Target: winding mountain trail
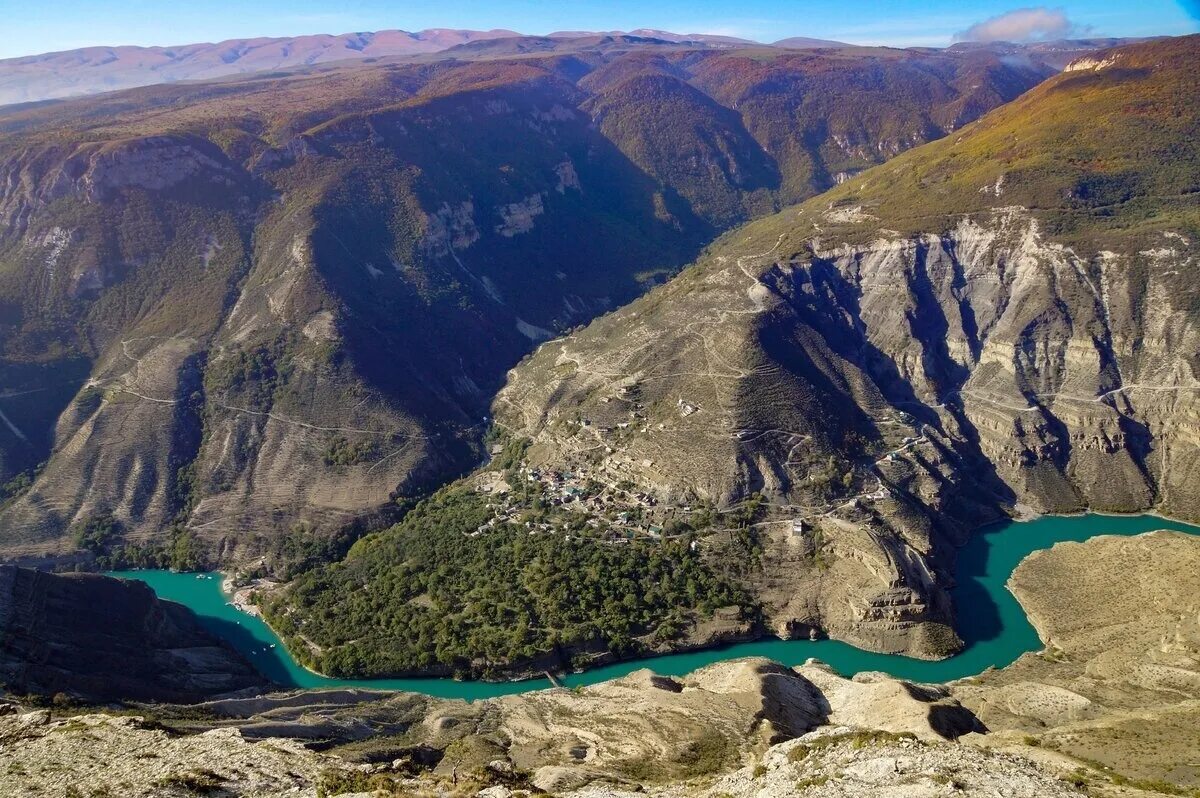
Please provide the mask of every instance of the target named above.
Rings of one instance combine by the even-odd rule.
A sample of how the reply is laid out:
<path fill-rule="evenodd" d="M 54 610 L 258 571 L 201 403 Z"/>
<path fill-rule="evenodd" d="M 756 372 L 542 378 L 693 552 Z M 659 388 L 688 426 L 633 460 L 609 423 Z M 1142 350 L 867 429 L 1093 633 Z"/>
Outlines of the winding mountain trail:
<path fill-rule="evenodd" d="M 382 436 L 405 437 L 413 439 L 422 439 L 429 440 L 433 436 L 415 435 L 400 436 L 386 431 L 347 427 L 330 427 L 315 425 L 287 418 L 268 411 L 258 411 L 234 406 L 223 403 L 216 404 L 223 409 L 260 417 L 265 417 L 282 423 L 318 431 L 359 433 Z"/>
<path fill-rule="evenodd" d="M 716 352 L 710 339 L 697 328 L 718 328 L 732 315 L 757 315 L 765 309 L 765 298 L 756 291 L 769 292 L 769 288 L 753 275 L 746 263 L 772 255 L 781 245 L 787 234 L 780 234 L 773 246 L 764 251 L 737 256 L 735 264 L 750 281 L 745 293 L 752 304 L 751 308 L 738 310 L 726 309 L 718 311 L 716 315 L 693 320 L 683 327 L 683 331 L 699 338 L 706 360 L 707 370 L 698 372 L 673 372 L 657 374 L 632 374 L 626 371 L 604 371 L 586 368 L 582 359 L 567 348 L 567 344 L 576 338 L 572 334 L 561 339 L 562 349 L 559 355 L 560 361 L 573 364 L 578 373 L 592 376 L 610 383 L 636 378 L 640 382 L 668 379 L 681 376 L 706 377 L 713 381 L 714 401 L 720 406 L 720 379 L 743 379 L 750 376 L 750 372 L 732 365 Z M 595 446 L 581 447 L 571 444 L 571 450 L 577 454 L 607 446 L 595 429 L 588 429 L 597 442 Z M 733 420 L 722 406 L 721 413 L 725 415 L 724 429 L 733 432 L 709 432 L 711 438 L 722 438 L 738 432 L 733 429 Z M 519 411 L 525 424 L 529 425 L 529 418 L 523 407 L 502 394 L 497 399 Z M 623 353 L 623 362 L 630 363 L 636 353 L 652 345 L 652 341 L 646 341 Z"/>
<path fill-rule="evenodd" d="M 113 386 L 112 390 L 130 395 L 143 400 L 159 404 L 170 405 L 178 404 L 178 400 L 171 400 L 148 396 L 135 391 L 124 386 Z"/>
<path fill-rule="evenodd" d="M 718 380 L 725 379 L 745 379 L 751 373 L 732 365 L 713 350 L 712 343 L 706 335 L 695 328 L 702 326 L 708 328 L 720 328 L 731 315 L 759 315 L 765 308 L 765 298 L 755 289 L 761 289 L 761 293 L 769 294 L 770 289 L 764 284 L 747 268 L 746 263 L 770 256 L 781 246 L 786 234 L 780 234 L 772 247 L 760 253 L 752 253 L 736 257 L 735 264 L 751 282 L 744 292 L 754 307 L 743 310 L 724 309 L 717 312 L 716 318 L 702 318 L 689 323 L 683 328 L 685 332 L 696 335 L 701 340 L 708 370 L 696 376 L 707 376 L 713 381 L 714 401 L 724 417 L 724 426 L 731 429 L 735 420 L 721 402 L 721 390 Z M 719 373 L 713 362 L 726 368 L 726 373 Z"/>
<path fill-rule="evenodd" d="M 1061 400 L 1084 403 L 1102 404 L 1110 397 L 1130 391 L 1175 392 L 1200 392 L 1200 385 L 1187 385 L 1173 386 L 1138 384 L 1130 384 L 1093 396 L 1084 396 L 1060 393 L 1036 394 L 1032 395 L 1039 400 Z M 1033 412 L 1044 412 L 1047 408 L 1043 405 L 1030 405 L 1022 407 L 1005 403 L 982 395 L 968 389 L 959 389 L 949 393 L 937 404 L 922 406 L 936 409 L 945 407 L 950 398 L 957 396 L 964 396 L 1018 413 Z"/>
<path fill-rule="evenodd" d="M 21 430 L 0 410 L 0 420 L 12 433 L 16 437 L 23 442 L 28 444 L 29 440 Z"/>

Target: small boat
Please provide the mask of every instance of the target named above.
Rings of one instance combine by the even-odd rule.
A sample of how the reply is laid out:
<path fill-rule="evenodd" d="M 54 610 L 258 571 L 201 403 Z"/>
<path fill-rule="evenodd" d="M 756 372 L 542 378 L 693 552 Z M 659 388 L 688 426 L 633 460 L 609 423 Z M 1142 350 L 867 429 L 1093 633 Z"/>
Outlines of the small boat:
<path fill-rule="evenodd" d="M 270 644 L 269 648 L 272 649 L 276 648 L 276 644 Z"/>

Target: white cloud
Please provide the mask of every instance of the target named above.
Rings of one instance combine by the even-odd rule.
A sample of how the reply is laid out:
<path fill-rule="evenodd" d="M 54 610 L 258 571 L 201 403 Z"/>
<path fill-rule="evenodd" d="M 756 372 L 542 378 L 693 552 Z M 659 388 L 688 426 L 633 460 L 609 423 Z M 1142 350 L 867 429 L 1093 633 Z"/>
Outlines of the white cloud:
<path fill-rule="evenodd" d="M 1072 22 L 1062 10 L 1039 7 L 1017 9 L 991 18 L 973 25 L 955 36 L 958 41 L 992 42 L 997 41 L 1026 42 L 1056 40 L 1087 32 Z"/>

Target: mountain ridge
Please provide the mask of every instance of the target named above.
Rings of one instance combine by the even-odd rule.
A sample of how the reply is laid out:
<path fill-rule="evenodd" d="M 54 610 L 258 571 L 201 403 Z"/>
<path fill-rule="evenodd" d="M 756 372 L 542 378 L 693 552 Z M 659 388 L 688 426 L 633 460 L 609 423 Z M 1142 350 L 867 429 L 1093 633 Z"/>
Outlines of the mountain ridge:
<path fill-rule="evenodd" d="M 1194 131 L 1197 85 L 1186 66 L 1200 42 L 1193 37 L 1121 49 L 1088 60 L 947 138 L 916 149 L 797 207 L 726 234 L 695 268 L 571 337 L 546 344 L 511 376 L 494 409 L 515 436 L 530 438 L 531 466 L 631 482 L 667 503 L 736 506 L 758 491 L 780 506 L 781 524 L 800 518 L 812 546 L 851 561 L 880 559 L 878 603 L 895 608 L 911 601 L 914 618 L 937 618 L 954 542 L 978 524 L 1027 507 L 1043 512 L 1159 510 L 1185 518 L 1198 517 L 1200 500 L 1191 486 L 1197 454 L 1190 415 L 1200 394 L 1195 377 L 1196 291 L 1189 279 L 1200 223 Z M 834 612 L 842 582 L 818 612 L 781 565 L 778 630 Z M 1117 197 L 1092 188 L 1117 184 Z"/>
<path fill-rule="evenodd" d="M 1200 234 L 1195 58 L 1200 36 L 1138 45 L 1098 54 L 950 135 L 883 163 L 808 201 L 727 232 L 691 267 L 631 303 L 540 347 L 511 371 L 492 408 L 507 445 L 495 462 L 421 506 L 425 527 L 460 531 L 464 546 L 500 548 L 527 534 L 582 541 L 571 547 L 637 551 L 686 542 L 712 576 L 746 588 L 736 607 L 763 631 L 785 639 L 825 634 L 867 649 L 938 659 L 960 650 L 949 593 L 957 547 L 976 527 L 1014 514 L 1159 511 L 1185 519 L 1200 518 L 1197 350 L 1200 305 L 1192 276 Z M 386 599 L 419 583 L 425 551 L 406 523 L 362 538 L 344 560 L 302 576 L 270 606 L 272 621 L 316 641 L 324 660 L 366 673 L 398 649 L 411 624 L 388 627 L 386 645 L 363 633 L 374 621 L 422 612 Z M 535 593 L 529 607 L 516 598 L 522 589 L 554 589 L 518 565 L 508 569 L 521 584 L 503 588 L 504 574 L 479 574 L 496 601 L 461 607 L 465 620 L 478 613 L 557 618 L 559 606 Z M 652 605 L 633 614 L 644 650 L 658 650 L 663 625 L 685 646 L 717 598 L 696 591 L 681 628 L 655 612 L 650 593 L 630 589 Z M 525 649 L 491 648 L 477 639 L 486 663 L 517 662 Z M 442 635 L 453 636 L 459 606 L 439 603 Z M 600 631 L 627 651 L 625 636 Z M 556 643 L 570 650 L 572 632 Z"/>
<path fill-rule="evenodd" d="M 415 32 L 399 30 L 337 34 L 318 34 L 290 37 L 260 37 L 164 46 L 98 46 L 0 59 L 0 105 L 39 101 L 181 80 L 195 80 L 349 59 L 405 55 L 440 51 L 475 39 L 517 36 L 517 32 L 505 30 L 478 31 L 445 29 L 431 29 Z M 88 73 L 76 76 L 79 69 L 87 69 Z"/>
<path fill-rule="evenodd" d="M 1048 70 L 1009 66 L 987 53 L 952 55 L 887 51 L 771 51 L 770 57 L 709 48 L 589 50 L 521 58 L 324 67 L 312 73 L 140 88 L 41 107 L 0 112 L 2 238 L 0 360 L 14 395 L 1 399 L 0 460 L 6 502 L 0 513 L 8 553 L 71 555 L 69 527 L 112 515 L 136 546 L 159 545 L 177 523 L 200 538 L 218 562 L 257 557 L 290 536 L 317 542 L 478 463 L 489 402 L 507 370 L 538 342 L 633 298 L 692 258 L 719 229 L 826 189 L 839 179 L 957 126 L 1038 82 Z M 863 99 L 852 107 L 835 99 L 854 85 Z M 141 438 L 119 432 L 134 427 L 154 431 Z M 664 101 L 672 115 L 650 112 Z"/>
<path fill-rule="evenodd" d="M 160 83 L 205 80 L 259 72 L 309 69 L 345 61 L 395 61 L 468 57 L 514 56 L 538 51 L 578 49 L 578 40 L 624 39 L 663 46 L 726 49 L 863 49 L 858 45 L 799 36 L 766 44 L 736 37 L 704 34 L 681 34 L 646 28 L 629 31 L 559 31 L 537 36 L 501 29 L 482 31 L 437 28 L 414 32 L 399 30 L 238 39 L 167 46 L 96 46 L 0 59 L 0 106 L 43 102 Z M 954 45 L 945 52 L 988 51 L 1059 70 L 1078 54 L 1130 41 L 1110 39 L 1054 42 L 1025 45 L 1002 43 Z"/>

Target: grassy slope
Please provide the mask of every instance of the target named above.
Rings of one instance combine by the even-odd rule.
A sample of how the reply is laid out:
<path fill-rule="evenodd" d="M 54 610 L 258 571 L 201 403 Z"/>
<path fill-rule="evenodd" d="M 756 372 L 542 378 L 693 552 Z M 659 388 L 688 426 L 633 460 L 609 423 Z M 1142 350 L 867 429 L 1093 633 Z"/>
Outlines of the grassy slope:
<path fill-rule="evenodd" d="M 800 210 L 813 215 L 833 205 L 861 205 L 879 220 L 878 224 L 905 232 L 935 231 L 951 219 L 993 208 L 1020 205 L 1037 212 L 1055 238 L 1092 249 L 1142 241 L 1145 233 L 1169 227 L 1196 228 L 1200 218 L 1200 86 L 1195 69 L 1200 37 L 1195 36 L 1128 47 L 1096 58 L 1113 57 L 1114 63 L 1101 69 L 1083 69 L 1064 73 L 944 140 L 919 148 L 832 191 Z M 826 229 L 827 237 L 871 233 L 850 227 Z M 1003 178 L 1001 195 L 982 191 Z"/>

